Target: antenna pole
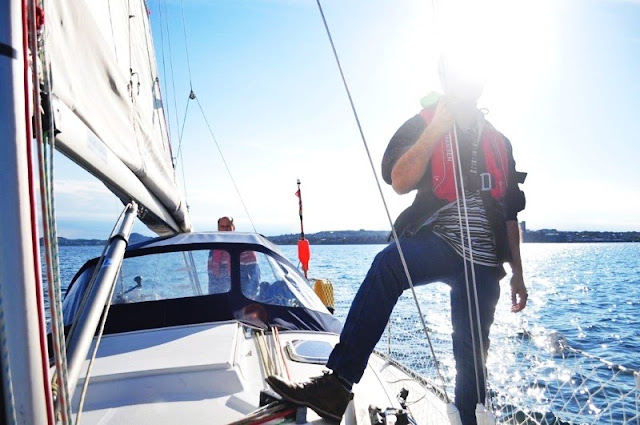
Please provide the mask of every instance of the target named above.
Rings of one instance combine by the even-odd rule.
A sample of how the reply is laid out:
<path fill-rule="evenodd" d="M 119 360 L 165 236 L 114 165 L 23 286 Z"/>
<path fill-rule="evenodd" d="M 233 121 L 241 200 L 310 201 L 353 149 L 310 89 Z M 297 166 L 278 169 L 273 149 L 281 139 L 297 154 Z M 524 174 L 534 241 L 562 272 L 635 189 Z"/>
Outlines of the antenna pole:
<path fill-rule="evenodd" d="M 297 181 L 298 191 L 295 193 L 299 200 L 299 212 L 301 233 L 300 234 L 300 239 L 298 242 L 298 257 L 302 266 L 304 272 L 305 278 L 308 278 L 308 274 L 307 274 L 309 266 L 308 265 L 310 258 L 310 248 L 309 241 L 305 239 L 303 223 L 303 212 L 301 190 L 300 186 L 301 182 L 298 178 Z"/>

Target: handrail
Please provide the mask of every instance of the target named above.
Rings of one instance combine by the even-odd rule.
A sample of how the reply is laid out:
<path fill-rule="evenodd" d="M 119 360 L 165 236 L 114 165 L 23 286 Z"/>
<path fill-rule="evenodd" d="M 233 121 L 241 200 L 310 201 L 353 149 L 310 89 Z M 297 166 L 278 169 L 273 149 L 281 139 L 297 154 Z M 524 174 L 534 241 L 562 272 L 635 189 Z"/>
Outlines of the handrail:
<path fill-rule="evenodd" d="M 102 314 L 106 303 L 110 302 L 109 297 L 112 286 L 116 283 L 133 224 L 138 212 L 138 205 L 133 202 L 128 205 L 118 233 L 111 237 L 104 259 L 92 288 L 88 289 L 90 291 L 84 308 L 77 317 L 77 328 L 70 337 L 67 350 L 68 364 L 68 390 L 70 398 L 72 397 L 78 381 L 82 367 L 89 351 Z"/>

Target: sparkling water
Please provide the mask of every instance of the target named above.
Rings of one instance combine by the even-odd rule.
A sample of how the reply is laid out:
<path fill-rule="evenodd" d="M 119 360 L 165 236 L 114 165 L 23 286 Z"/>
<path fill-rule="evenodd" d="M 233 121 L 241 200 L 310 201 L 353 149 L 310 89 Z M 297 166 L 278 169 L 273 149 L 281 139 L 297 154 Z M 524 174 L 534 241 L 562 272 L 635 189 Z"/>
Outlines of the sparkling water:
<path fill-rule="evenodd" d="M 558 350 L 565 346 L 631 369 L 640 370 L 640 243 L 544 244 L 522 244 L 523 267 L 530 298 L 526 309 L 518 315 L 510 312 L 509 274 L 502 282 L 502 293 L 491 332 L 491 348 L 489 358 L 489 376 L 499 387 L 498 391 L 522 393 L 522 387 L 516 387 L 515 381 L 524 381 L 528 386 L 527 392 L 535 400 L 536 392 L 554 384 L 548 383 L 550 374 L 556 378 L 563 366 L 558 366 Z M 352 300 L 374 257 L 385 245 L 323 245 L 311 247 L 310 277 L 330 279 L 334 284 L 337 316 L 344 321 Z M 419 287 L 417 292 L 437 353 L 450 353 L 450 318 L 447 285 L 437 283 Z M 84 261 L 100 254 L 102 248 L 94 246 L 65 246 L 60 248 L 60 266 L 62 282 L 65 288 Z M 414 300 L 408 290 L 401 298 L 391 319 L 392 331 L 394 324 L 418 323 Z M 604 418 L 593 419 L 577 408 L 571 422 L 619 423 L 640 423 L 639 418 L 617 420 L 615 407 Z M 519 367 L 508 363 L 530 355 L 519 351 L 510 351 L 514 345 L 536 347 L 544 354 L 536 353 L 534 366 Z M 539 396 L 536 403 L 512 397 L 509 402 L 523 402 L 533 409 L 543 409 L 558 402 Z M 565 391 L 584 392 L 575 382 L 589 377 L 571 371 L 566 379 L 572 386 Z M 297 265 L 295 246 L 282 246 L 283 253 Z M 560 409 L 571 409 L 571 395 L 562 396 Z M 439 359 L 450 379 L 453 368 L 450 360 Z M 634 386 L 633 375 L 626 381 L 614 381 L 611 385 Z M 601 366 L 596 361 L 589 373 L 599 375 Z M 604 386 L 591 391 L 607 394 L 608 384 L 598 384 Z M 377 348 L 385 351 L 384 336 Z M 419 370 L 425 362 L 417 361 L 413 365 Z M 416 347 L 406 347 L 407 353 L 416 352 Z M 589 403 L 598 401 L 597 395 L 589 397 Z M 605 397 L 603 404 L 613 401 Z"/>

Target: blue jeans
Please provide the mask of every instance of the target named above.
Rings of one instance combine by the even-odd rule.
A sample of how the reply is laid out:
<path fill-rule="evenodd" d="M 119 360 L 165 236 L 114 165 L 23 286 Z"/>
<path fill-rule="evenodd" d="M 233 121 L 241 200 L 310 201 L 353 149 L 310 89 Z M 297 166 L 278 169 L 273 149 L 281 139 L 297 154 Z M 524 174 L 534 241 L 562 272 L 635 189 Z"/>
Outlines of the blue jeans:
<path fill-rule="evenodd" d="M 480 396 L 484 402 L 484 366 L 481 360 L 475 304 L 471 287 L 472 327 L 470 319 L 463 258 L 456 253 L 446 242 L 427 229 L 423 229 L 413 236 L 399 239 L 414 286 L 435 282 L 444 282 L 451 287 L 451 312 L 453 332 L 453 351 L 456 364 L 455 403 L 460 412 L 463 424 L 475 424 L 475 406 L 478 400 L 476 385 L 476 364 L 481 385 Z M 355 296 L 340 336 L 340 340 L 332 352 L 327 363 L 327 367 L 346 380 L 357 384 L 363 374 L 369 357 L 384 331 L 389 318 L 399 297 L 409 286 L 395 243 L 391 243 L 376 256 L 366 277 Z M 495 308 L 500 295 L 499 281 L 502 275 L 501 268 L 475 265 L 475 270 L 482 335 L 485 358 L 489 345 L 489 330 L 494 318 Z M 477 356 L 473 357 L 472 331 L 474 336 Z M 424 315 L 438 314 L 438 311 L 423 310 Z M 471 284 L 470 266 L 467 262 L 469 278 Z"/>

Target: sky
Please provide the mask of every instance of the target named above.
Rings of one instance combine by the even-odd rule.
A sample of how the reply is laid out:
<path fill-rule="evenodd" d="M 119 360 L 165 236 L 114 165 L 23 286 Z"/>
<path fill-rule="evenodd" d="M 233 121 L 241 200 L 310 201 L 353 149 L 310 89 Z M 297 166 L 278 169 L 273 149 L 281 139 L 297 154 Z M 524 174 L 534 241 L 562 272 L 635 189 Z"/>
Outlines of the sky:
<path fill-rule="evenodd" d="M 478 105 L 488 110 L 487 119 L 511 140 L 518 169 L 529 173 L 524 186 L 528 207 L 518 216 L 531 229 L 640 231 L 640 31 L 640 0 L 438 0 L 326 0 L 322 3 L 378 176 L 386 144 L 400 125 L 420 110 L 420 98 L 439 87 L 436 63 L 438 51 L 474 41 L 488 60 L 487 84 Z M 215 230 L 218 216 L 233 215 L 238 231 L 255 230 L 266 235 L 300 232 L 295 180 L 301 179 L 306 233 L 328 230 L 389 230 L 388 220 L 315 0 L 147 0 L 174 155 L 178 151 L 179 129 L 184 127 L 176 178 L 185 189 L 194 230 Z M 103 185 L 59 155 L 56 170 L 56 205 L 59 235 L 67 237 L 106 237 L 123 206 Z M 400 196 L 381 181 L 392 219 L 413 201 L 414 193 Z M 190 86 L 194 90 L 217 141 L 217 148 L 196 102 L 192 100 L 184 120 Z M 150 234 L 140 222 L 133 231 Z M 247 214 L 234 187 L 234 181 L 247 208 Z M 231 172 L 231 179 L 218 150 L 218 146 Z"/>

